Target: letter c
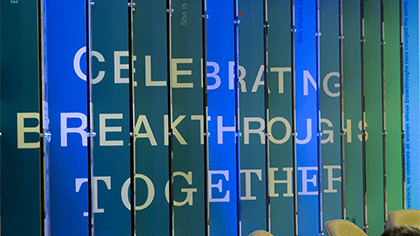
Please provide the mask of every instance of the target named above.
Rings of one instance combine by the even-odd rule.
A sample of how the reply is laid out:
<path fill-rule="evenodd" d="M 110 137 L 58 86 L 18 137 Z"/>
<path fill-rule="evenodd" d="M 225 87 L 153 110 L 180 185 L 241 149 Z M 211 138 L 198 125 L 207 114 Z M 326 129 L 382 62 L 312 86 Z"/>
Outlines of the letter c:
<path fill-rule="evenodd" d="M 74 58 L 73 64 L 75 72 L 79 78 L 86 81 L 86 76 L 81 70 L 80 65 L 80 61 L 82 56 L 86 51 L 86 47 L 82 47 L 82 48 L 78 50 Z M 99 71 L 99 72 L 98 76 L 94 79 L 92 80 L 92 84 L 96 84 L 100 82 L 104 77 L 105 73 L 105 71 Z M 98 60 L 100 62 L 105 62 L 105 61 L 104 57 L 100 53 L 96 51 L 92 51 L 92 56 L 95 56 Z"/>

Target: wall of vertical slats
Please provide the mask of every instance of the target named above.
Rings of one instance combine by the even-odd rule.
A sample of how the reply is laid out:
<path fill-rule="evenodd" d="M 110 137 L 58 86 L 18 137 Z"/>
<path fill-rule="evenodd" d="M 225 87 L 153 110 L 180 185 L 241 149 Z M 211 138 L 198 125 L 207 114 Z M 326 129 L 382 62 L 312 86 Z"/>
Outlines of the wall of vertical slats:
<path fill-rule="evenodd" d="M 256 230 L 266 230 L 275 235 L 325 235 L 325 222 L 336 219 L 346 219 L 371 235 L 380 235 L 384 229 L 388 212 L 404 208 L 418 209 L 418 103 L 418 25 L 418 1 L 361 0 L 265 1 L 244 0 L 216 1 L 169 0 L 165 1 L 79 0 L 71 3 L 40 0 L 32 3 L 15 0 L 1 0 L 1 76 L 0 129 L 1 171 L 1 234 L 54 235 L 227 235 L 247 235 Z"/>

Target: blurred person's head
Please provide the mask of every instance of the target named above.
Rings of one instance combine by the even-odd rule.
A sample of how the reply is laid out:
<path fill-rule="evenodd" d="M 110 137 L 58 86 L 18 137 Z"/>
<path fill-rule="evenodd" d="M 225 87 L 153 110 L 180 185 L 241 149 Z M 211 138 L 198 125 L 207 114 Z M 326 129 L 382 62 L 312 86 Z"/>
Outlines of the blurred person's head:
<path fill-rule="evenodd" d="M 401 226 L 399 227 L 394 227 L 389 229 L 384 232 L 381 236 L 420 236 L 420 229 L 416 227 L 412 226 Z"/>

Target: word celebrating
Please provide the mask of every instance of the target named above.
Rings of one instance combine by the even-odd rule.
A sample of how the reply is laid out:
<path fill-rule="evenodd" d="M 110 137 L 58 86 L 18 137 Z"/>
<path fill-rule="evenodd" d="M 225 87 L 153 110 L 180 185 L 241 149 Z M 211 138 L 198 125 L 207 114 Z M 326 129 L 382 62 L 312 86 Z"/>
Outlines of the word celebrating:
<path fill-rule="evenodd" d="M 188 82 L 183 81 L 184 77 L 193 75 L 193 69 L 179 69 L 179 65 L 188 68 L 188 64 L 197 63 L 191 58 L 174 58 L 171 60 L 172 72 L 172 82 L 173 88 L 194 88 L 194 83 L 190 81 Z M 235 77 L 234 68 L 235 63 L 232 61 L 228 62 L 228 74 L 223 76 L 219 74 L 220 70 L 220 65 L 215 62 L 208 61 L 207 66 L 211 72 L 206 74 L 209 81 L 207 86 L 208 90 L 213 90 L 217 89 L 221 86 L 222 82 L 221 76 L 228 78 L 228 86 L 230 90 L 234 90 L 234 81 Z M 129 70 L 129 64 L 122 64 L 122 57 L 128 58 L 129 54 L 128 51 L 114 51 L 114 84 L 121 84 L 129 83 L 129 78 L 121 78 L 121 70 Z M 329 72 L 322 80 L 322 89 L 329 97 L 337 97 L 340 95 L 339 90 L 340 85 L 339 80 L 340 76 L 338 72 Z M 152 59 L 151 55 L 145 55 L 144 66 L 144 82 L 146 87 L 162 86 L 166 86 L 166 81 L 162 81 L 152 80 Z M 286 73 L 291 77 L 291 67 L 270 67 L 269 72 L 277 74 L 278 86 L 277 93 L 284 94 L 284 78 Z M 302 75 L 303 85 L 303 91 L 301 91 L 304 96 L 308 96 L 310 91 L 309 87 L 312 86 L 313 91 L 317 91 L 317 82 L 308 70 L 304 70 Z M 86 80 L 86 76 L 82 71 L 80 64 L 81 58 L 86 51 L 86 47 L 82 47 L 75 55 L 73 63 L 74 71 L 80 79 Z M 238 77 L 240 85 L 240 91 L 244 93 L 248 91 L 250 82 L 247 76 L 247 71 L 244 67 L 239 65 L 239 73 Z M 256 75 L 252 85 L 251 92 L 257 92 L 260 87 L 264 88 L 263 74 L 265 66 L 261 65 Z M 92 83 L 96 84 L 102 81 L 106 75 L 105 71 L 99 71 L 96 77 L 92 79 Z M 105 62 L 104 56 L 100 53 L 96 51 L 92 51 L 92 56 L 96 58 L 101 63 Z M 202 73 L 203 61 L 201 58 L 195 68 L 202 68 L 197 74 L 196 78 L 202 78 Z M 199 81 L 201 88 L 203 85 L 201 79 Z M 138 57 L 134 56 L 133 60 L 136 61 Z M 138 69 L 135 64 L 134 72 Z M 335 78 L 332 83 L 331 78 Z M 185 20 L 186 18 L 186 10 L 185 12 Z"/>

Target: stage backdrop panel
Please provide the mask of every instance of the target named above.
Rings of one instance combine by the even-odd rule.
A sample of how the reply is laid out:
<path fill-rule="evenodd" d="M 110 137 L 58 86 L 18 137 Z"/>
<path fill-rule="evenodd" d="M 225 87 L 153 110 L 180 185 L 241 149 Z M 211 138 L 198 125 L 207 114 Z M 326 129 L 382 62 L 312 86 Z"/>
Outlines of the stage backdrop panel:
<path fill-rule="evenodd" d="M 134 75 L 135 83 L 134 91 L 135 99 L 135 118 L 136 124 L 135 131 L 137 135 L 135 143 L 136 162 L 136 223 L 137 235 L 148 235 L 152 234 L 163 235 L 169 235 L 169 207 L 166 186 L 169 177 L 168 166 L 168 140 L 167 121 L 168 117 L 167 68 L 167 42 L 166 1 L 137 1 L 133 22 L 133 47 L 135 58 L 134 65 L 135 71 Z M 183 177 L 176 177 L 180 182 Z"/>
<path fill-rule="evenodd" d="M 402 104 L 402 92 L 401 63 L 402 59 L 400 53 L 401 49 L 400 45 L 401 41 L 401 29 L 400 12 L 395 9 L 401 9 L 401 1 L 384 0 L 383 3 L 384 25 L 384 37 L 385 42 L 384 49 L 384 63 L 385 85 L 385 106 L 386 116 L 385 120 L 386 130 L 386 177 L 387 213 L 403 208 L 403 194 L 404 190 L 403 183 L 403 154 L 402 119 L 403 115 Z"/>
<path fill-rule="evenodd" d="M 130 131 L 129 127 L 128 64 L 128 32 L 127 1 L 122 0 L 106 1 L 98 0 L 92 7 L 91 13 L 92 57 L 92 91 L 93 113 L 93 130 L 96 134 L 93 145 L 93 199 L 94 225 L 96 235 L 129 235 L 131 226 L 129 191 L 130 164 L 129 141 Z"/>
<path fill-rule="evenodd" d="M 206 211 L 207 197 L 205 193 L 205 180 L 207 173 L 205 166 L 207 156 L 205 144 L 204 127 L 204 109 L 203 76 L 202 66 L 206 64 L 203 60 L 203 46 L 202 7 L 201 1 L 185 0 L 174 0 L 171 5 L 174 10 L 171 21 L 172 58 L 171 63 L 172 76 L 171 80 L 172 98 L 172 129 L 174 133 L 173 140 L 173 150 L 174 200 L 180 204 L 174 207 L 174 219 L 175 235 L 205 235 L 206 229 Z"/>
<path fill-rule="evenodd" d="M 317 29 L 318 24 L 317 1 L 297 1 L 295 4 L 295 23 L 296 27 L 295 42 L 295 62 L 296 120 L 296 151 L 297 161 L 298 221 L 298 235 L 314 235 L 318 233 L 321 224 L 319 215 L 320 201 L 320 186 L 322 178 L 319 169 L 320 158 L 319 121 L 319 56 L 318 51 L 319 49 Z"/>
<path fill-rule="evenodd" d="M 291 63 L 291 10 L 290 1 L 284 1 L 280 3 L 278 1 L 268 0 L 267 5 L 268 23 L 269 25 L 267 38 L 268 44 L 268 75 L 267 79 L 268 87 L 268 98 L 269 120 L 268 130 L 269 138 L 269 150 L 270 166 L 268 178 L 269 180 L 269 186 L 271 225 L 271 233 L 275 235 L 294 235 L 294 223 L 293 190 L 293 156 L 292 123 L 293 117 L 292 98 Z M 291 227 L 284 227 L 287 225 Z"/>
<path fill-rule="evenodd" d="M 322 152 L 322 178 L 322 190 L 323 222 L 330 220 L 343 218 L 342 206 L 341 161 L 340 116 L 340 80 L 339 29 L 339 2 L 331 0 L 320 0 L 320 30 L 321 34 L 320 41 L 320 102 L 321 122 L 322 136 L 321 140 Z"/>
<path fill-rule="evenodd" d="M 240 150 L 241 156 L 241 207 L 242 235 L 247 235 L 253 231 L 267 228 L 267 222 L 266 171 L 265 138 L 265 124 L 264 117 L 265 111 L 264 102 L 264 74 L 263 15 L 264 12 L 263 1 L 243 0 L 238 1 L 239 18 L 240 22 L 239 29 L 239 72 L 240 106 L 241 138 L 241 146 Z"/>
<path fill-rule="evenodd" d="M 87 116 L 87 100 L 86 93 L 87 89 L 86 74 L 86 53 L 82 53 L 86 45 L 86 1 L 79 0 L 70 2 L 60 1 L 47 1 L 47 61 L 48 67 L 46 71 L 49 79 L 48 87 L 50 128 L 51 134 L 49 167 L 50 191 L 50 219 L 52 235 L 88 235 L 88 214 L 87 151 Z"/>
<path fill-rule="evenodd" d="M 366 145 L 366 176 L 367 216 L 368 228 L 367 233 L 371 235 L 380 235 L 384 230 L 384 224 L 386 220 L 384 205 L 384 158 L 383 115 L 383 92 L 382 76 L 381 27 L 381 7 L 380 0 L 369 1 L 364 1 L 364 19 L 365 39 L 363 55 L 364 63 L 364 86 L 366 130 L 367 134 Z"/>
<path fill-rule="evenodd" d="M 38 29 L 37 25 L 38 19 L 38 4 L 42 1 L 18 2 L 1 0 L 1 60 L 0 64 L 1 70 L 1 183 L 1 235 L 40 235 L 42 226 L 41 215 L 41 165 L 39 132 L 40 128 L 39 115 L 40 110 L 39 97 L 40 90 L 39 85 L 40 78 L 39 71 L 40 58 L 38 44 L 38 35 L 42 29 Z"/>
<path fill-rule="evenodd" d="M 234 5 L 234 1 L 219 0 L 215 1 L 207 1 L 208 13 L 209 17 L 207 21 L 207 50 L 208 54 L 207 69 L 207 75 L 209 130 L 209 175 L 210 229 L 211 235 L 237 235 L 239 231 L 239 223 L 238 223 L 240 211 L 239 205 L 240 197 L 238 190 L 239 165 L 237 149 L 240 146 L 236 144 L 235 117 L 237 108 L 235 103 L 236 97 L 235 85 L 234 56 Z"/>
<path fill-rule="evenodd" d="M 420 156 L 419 151 L 420 135 L 419 124 L 420 120 L 419 109 L 419 38 L 419 1 L 415 0 L 403 0 L 403 40 L 404 47 L 403 50 L 403 68 L 404 110 L 405 144 L 404 148 L 405 162 L 406 199 L 406 207 L 409 209 L 420 209 L 420 203 L 418 200 L 420 197 L 420 172 L 417 170 L 420 165 Z"/>
<path fill-rule="evenodd" d="M 364 228 L 364 202 L 363 198 L 364 194 L 363 169 L 362 135 L 361 130 L 362 126 L 361 87 L 361 21 L 360 9 L 361 5 L 360 1 L 347 0 L 343 0 L 343 31 L 344 36 L 343 45 L 343 87 L 344 118 L 343 125 L 344 135 L 345 179 L 349 179 L 345 183 L 346 219 L 354 223 L 362 229 Z"/>

